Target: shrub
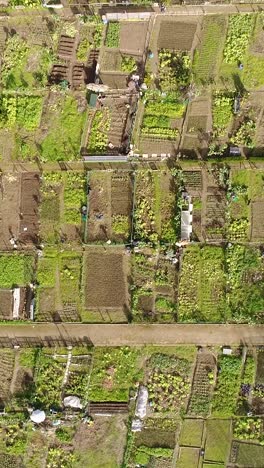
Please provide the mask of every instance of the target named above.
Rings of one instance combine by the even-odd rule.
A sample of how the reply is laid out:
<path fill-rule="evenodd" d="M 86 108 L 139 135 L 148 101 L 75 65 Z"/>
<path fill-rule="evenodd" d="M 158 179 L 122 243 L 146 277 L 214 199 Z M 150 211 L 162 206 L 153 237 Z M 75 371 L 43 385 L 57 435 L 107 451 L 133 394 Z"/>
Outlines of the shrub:
<path fill-rule="evenodd" d="M 128 56 L 122 58 L 121 67 L 121 71 L 123 72 L 130 73 L 128 74 L 132 73 L 137 70 L 137 65 L 136 61 L 134 57 L 130 57 Z"/>

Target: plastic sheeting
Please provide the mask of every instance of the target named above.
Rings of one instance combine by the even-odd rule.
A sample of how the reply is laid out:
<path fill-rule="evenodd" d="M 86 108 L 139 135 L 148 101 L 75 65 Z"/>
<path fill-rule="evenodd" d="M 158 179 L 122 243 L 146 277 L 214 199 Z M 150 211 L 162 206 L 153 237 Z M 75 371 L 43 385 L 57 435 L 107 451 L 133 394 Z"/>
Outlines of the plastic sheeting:
<path fill-rule="evenodd" d="M 146 387 L 142 386 L 139 387 L 139 388 L 136 406 L 135 416 L 141 419 L 142 419 L 146 416 L 148 399 L 148 391 Z"/>

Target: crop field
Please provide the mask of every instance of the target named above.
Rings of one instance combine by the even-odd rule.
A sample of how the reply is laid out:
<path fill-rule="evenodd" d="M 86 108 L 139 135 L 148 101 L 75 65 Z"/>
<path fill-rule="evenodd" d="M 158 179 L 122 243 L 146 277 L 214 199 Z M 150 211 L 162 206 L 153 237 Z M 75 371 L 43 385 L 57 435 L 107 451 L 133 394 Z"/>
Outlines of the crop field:
<path fill-rule="evenodd" d="M 87 247 L 84 254 L 83 276 L 82 280 L 84 293 L 84 306 L 88 311 L 100 313 L 110 317 L 110 320 L 119 321 L 126 321 L 128 317 L 130 302 L 128 291 L 128 280 L 130 267 L 129 264 L 129 255 L 122 247 L 118 248 L 112 247 L 109 249 L 93 246 L 95 247 Z"/>
<path fill-rule="evenodd" d="M 100 241 L 106 241 L 110 239 L 116 242 L 124 242 L 128 240 L 131 231 L 132 209 L 133 185 L 133 178 L 132 174 L 128 172 L 116 171 L 111 172 L 105 171 L 100 171 L 96 172 L 92 171 L 89 177 L 89 208 L 87 226 L 87 242 Z"/>

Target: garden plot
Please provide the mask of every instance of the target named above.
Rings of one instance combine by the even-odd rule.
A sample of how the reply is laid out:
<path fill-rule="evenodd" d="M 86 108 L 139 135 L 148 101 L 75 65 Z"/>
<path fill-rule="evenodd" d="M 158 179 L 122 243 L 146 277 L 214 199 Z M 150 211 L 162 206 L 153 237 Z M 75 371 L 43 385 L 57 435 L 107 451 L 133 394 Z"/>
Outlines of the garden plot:
<path fill-rule="evenodd" d="M 120 50 L 125 53 L 133 55 L 134 54 L 139 54 L 143 55 L 145 48 L 146 37 L 149 23 L 146 21 L 142 21 L 138 22 L 135 21 L 131 22 L 120 22 Z"/>
<path fill-rule="evenodd" d="M 206 349 L 202 349 L 197 355 L 196 366 L 193 379 L 191 396 L 189 402 L 188 410 L 188 414 L 195 415 L 204 416 L 204 417 L 208 415 L 210 411 L 210 405 L 213 392 L 213 387 L 215 375 L 216 365 L 216 359 L 213 353 Z"/>
<path fill-rule="evenodd" d="M 52 25 L 52 20 L 44 19 L 41 26 L 39 21 L 29 16 L 27 20 L 25 16 L 20 18 L 10 17 L 8 24 L 9 31 L 13 30 L 6 41 L 2 61 L 2 67 L 1 80 L 4 87 L 11 90 L 17 89 L 38 88 L 43 88 L 47 83 L 48 74 L 53 60 L 53 54 L 52 35 L 54 31 L 54 22 Z M 30 34 L 33 27 L 42 29 L 42 35 Z"/>
<path fill-rule="evenodd" d="M 179 349 L 175 348 L 175 350 L 171 349 L 168 353 L 158 352 L 153 352 L 146 363 L 146 383 L 149 393 L 149 399 L 151 407 L 151 411 L 155 414 L 169 413 L 178 414 L 180 410 L 186 407 L 190 390 L 191 378 L 193 370 L 193 365 L 194 353 L 184 353 L 183 348 Z"/>
<path fill-rule="evenodd" d="M 1 191 L 0 216 L 0 245 L 2 250 L 11 250 L 15 246 L 9 241 L 13 238 L 18 248 L 25 248 L 37 244 L 39 228 L 38 221 L 39 189 L 39 174 L 28 172 L 23 174 L 13 173 L 2 173 L 0 177 Z M 14 185 L 16 188 L 14 191 Z"/>
<path fill-rule="evenodd" d="M 134 443 L 136 447 L 140 449 L 142 446 L 150 448 L 161 447 L 168 449 L 174 449 L 177 440 L 179 435 L 180 427 L 180 420 L 166 416 L 166 418 L 160 417 L 154 417 L 148 417 L 145 419 L 143 428 L 141 432 L 135 434 L 135 438 Z M 132 453 L 132 459 L 137 454 Z M 134 449 L 131 451 L 134 452 Z"/>
<path fill-rule="evenodd" d="M 44 92 L 40 92 L 32 94 L 28 91 L 15 93 L 12 91 L 3 91 L 0 97 L 0 107 L 1 111 L 0 126 L 0 148 L 4 160 L 8 161 L 16 159 L 25 161 L 32 160 L 37 154 L 36 141 L 41 118 Z M 6 140 L 8 134 L 8 142 Z"/>
<path fill-rule="evenodd" d="M 149 243 L 156 244 L 158 240 L 162 241 L 166 243 L 174 242 L 177 238 L 179 234 L 179 226 L 174 219 L 177 212 L 177 203 L 179 196 L 177 192 L 177 179 L 168 171 L 161 172 L 148 170 L 140 170 L 136 172 L 135 189 L 135 209 L 134 213 L 135 229 L 135 238 Z"/>
<path fill-rule="evenodd" d="M 27 254 L 21 254 L 17 252 L 13 252 L 12 254 L 0 254 L 0 288 L 7 288 L 9 289 L 15 287 L 24 287 L 28 285 L 33 281 L 34 261 L 34 256 Z"/>
<path fill-rule="evenodd" d="M 232 321 L 248 323 L 252 322 L 259 323 L 263 323 L 263 309 L 264 305 L 263 298 L 263 259 L 260 250 L 256 248 L 233 244 L 227 247 L 226 252 L 227 278 L 227 303 L 228 307 L 227 312 Z"/>
<path fill-rule="evenodd" d="M 123 322 L 127 320 L 130 302 L 128 292 L 129 262 L 129 254 L 122 248 L 108 247 L 107 249 L 102 247 L 87 247 L 84 256 L 83 277 L 84 299 L 84 306 L 90 313 L 96 313 L 101 316 L 101 320 L 110 320 Z"/>
<path fill-rule="evenodd" d="M 105 47 L 102 48 L 100 62 L 100 77 L 103 83 L 113 88 L 123 89 L 127 87 L 127 78 L 134 73 L 142 73 L 142 61 L 145 45 L 148 23 L 146 22 L 108 22 L 105 41 Z"/>
<path fill-rule="evenodd" d="M 145 321 L 173 322 L 176 317 L 176 307 L 178 275 L 177 267 L 172 261 L 164 252 L 155 252 L 148 249 L 139 253 L 135 253 L 132 258 L 132 278 L 133 282 L 132 299 L 132 312 L 134 320 L 139 321 Z"/>
<path fill-rule="evenodd" d="M 206 433 L 205 454 L 204 456 L 205 460 L 212 462 L 220 462 L 226 464 L 228 460 L 231 442 L 231 421 L 227 419 L 222 420 L 220 419 L 214 419 L 206 421 Z"/>
<path fill-rule="evenodd" d="M 142 152 L 158 154 L 175 154 L 178 148 L 183 121 L 183 117 L 185 110 L 185 106 L 183 102 L 178 101 L 168 93 L 165 97 L 161 95 L 157 92 L 153 92 L 145 101 L 143 120 L 140 124 L 140 131 L 139 146 Z M 154 145 L 155 141 L 158 145 L 156 151 Z M 151 149 L 153 146 L 153 152 Z"/>
<path fill-rule="evenodd" d="M 241 171 L 241 172 L 233 170 L 231 179 L 232 185 L 233 200 L 230 203 L 231 225 L 229 229 L 235 238 L 230 240 L 245 240 L 249 239 L 254 242 L 261 242 L 263 238 L 264 208 L 264 201 L 263 192 L 264 184 L 263 179 L 264 175 L 262 171 L 253 170 Z M 236 229 L 234 233 L 232 231 L 232 220 L 234 226 Z"/>
<path fill-rule="evenodd" d="M 84 356 L 72 356 L 66 383 L 63 387 L 63 396 L 72 395 L 77 395 L 81 400 L 86 402 L 88 397 L 88 381 L 90 376 L 92 359 L 92 355 L 88 354 Z"/>
<path fill-rule="evenodd" d="M 93 360 L 93 364 L 89 387 L 89 401 L 94 402 L 105 402 L 109 401 L 116 402 L 128 402 L 130 389 L 135 386 L 136 382 L 143 377 L 142 366 L 142 356 L 140 349 L 124 347 L 116 348 L 99 348 L 101 347 L 95 349 Z"/>
<path fill-rule="evenodd" d="M 51 245 L 60 241 L 66 243 L 80 243 L 84 237 L 85 221 L 81 214 L 82 206 L 87 206 L 86 179 L 86 173 L 82 172 L 45 172 L 42 177 L 41 194 L 40 223 L 40 236 L 44 243 Z"/>
<path fill-rule="evenodd" d="M 222 355 L 218 358 L 218 370 L 215 390 L 212 401 L 212 415 L 219 417 L 231 417 L 236 413 L 238 396 L 240 390 L 242 367 L 242 362 L 239 350 L 230 356 Z M 208 460 L 221 461 L 216 459 L 208 457 L 207 458 Z"/>
<path fill-rule="evenodd" d="M 79 159 L 79 155 L 81 142 L 82 129 L 85 121 L 87 102 L 84 95 L 80 93 L 74 93 L 74 95 L 69 91 L 65 92 L 56 89 L 56 91 L 50 90 L 48 95 L 45 101 L 41 121 L 41 127 L 40 134 L 38 138 L 39 154 L 41 162 L 54 161 L 67 161 Z"/>
<path fill-rule="evenodd" d="M 21 175 L 21 190 L 20 213 L 20 231 L 19 240 L 22 244 L 26 245 L 30 244 L 33 245 L 38 243 L 39 224 L 38 223 L 38 208 L 40 200 L 40 185 L 39 174 L 33 173 L 27 173 Z"/>
<path fill-rule="evenodd" d="M 264 447 L 253 443 L 249 443 L 233 441 L 232 445 L 230 459 L 230 463 L 235 463 L 244 468 L 262 468 L 263 464 L 264 454 Z"/>
<path fill-rule="evenodd" d="M 209 83 L 216 78 L 221 59 L 225 37 L 225 33 L 222 32 L 226 30 L 227 24 L 227 18 L 220 16 L 211 16 L 209 17 L 205 17 L 202 24 L 202 29 L 201 40 L 195 52 L 194 67 L 194 73 L 195 81 L 199 84 L 204 85 Z"/>
<path fill-rule="evenodd" d="M 185 18 L 180 22 L 176 17 L 175 19 L 163 17 L 164 18 L 160 18 L 160 28 L 158 40 L 157 45 L 159 49 L 167 49 L 176 50 L 191 51 L 197 26 L 197 18 L 194 17 L 190 18 Z"/>
<path fill-rule="evenodd" d="M 130 135 L 132 128 L 132 118 L 136 108 L 137 96 L 133 94 L 126 93 L 119 95 L 109 93 L 97 101 L 97 106 L 96 110 L 88 115 L 89 122 L 87 140 L 87 148 L 85 149 L 88 153 L 93 155 L 100 154 L 110 154 L 127 153 Z"/>
<path fill-rule="evenodd" d="M 197 447 L 198 448 L 202 446 L 202 442 L 204 425 L 204 421 L 200 419 L 184 419 L 183 424 L 181 431 L 180 438 L 179 442 L 181 446 Z"/>
<path fill-rule="evenodd" d="M 1 377 L 0 388 L 0 402 L 1 406 L 5 406 L 8 402 L 10 398 L 10 386 L 12 378 L 15 358 L 15 354 L 13 350 L 6 349 L 2 349 L 0 352 Z"/>
<path fill-rule="evenodd" d="M 255 385 L 256 365 L 255 354 L 251 349 L 247 354 L 242 374 L 240 392 L 240 396 L 239 396 L 237 413 L 242 416 L 248 414 L 251 410 L 255 414 L 261 414 L 261 411 L 257 409 L 261 406 L 261 398 L 259 399 L 255 394 L 254 383 Z"/>
<path fill-rule="evenodd" d="M 205 150 L 208 144 L 209 133 L 212 127 L 211 123 L 211 119 L 210 98 L 203 96 L 205 97 L 197 98 L 192 101 L 189 107 L 186 115 L 186 119 L 183 130 L 183 139 L 181 145 L 181 150 L 183 157 L 188 157 L 193 155 L 195 158 L 203 156 Z"/>
<path fill-rule="evenodd" d="M 90 191 L 89 192 L 89 209 L 87 227 L 87 238 L 88 242 L 93 241 L 106 241 L 110 239 L 116 242 L 124 242 L 128 240 L 131 229 L 132 207 L 132 200 L 133 180 L 132 175 L 128 172 L 117 171 L 109 172 L 98 171 L 90 173 L 89 182 Z"/>
<path fill-rule="evenodd" d="M 198 468 L 199 461 L 200 455 L 200 449 L 192 447 L 180 447 L 178 457 L 177 463 L 177 467 L 182 468 L 188 468 L 186 467 L 193 468 Z"/>
<path fill-rule="evenodd" d="M 202 226 L 204 238 L 208 241 L 220 241 L 224 239 L 225 235 L 226 209 L 227 202 L 226 197 L 226 193 L 225 189 L 211 174 L 207 173 L 206 175 L 207 179 L 205 185 L 206 194 L 205 205 L 205 215 L 202 221 Z"/>
<path fill-rule="evenodd" d="M 73 464 L 79 468 L 86 466 L 93 468 L 101 466 L 110 466 L 114 467 L 121 466 L 123 458 L 126 443 L 127 425 L 127 418 L 123 415 L 112 415 L 111 417 L 103 416 L 94 417 L 93 421 L 93 425 L 90 426 L 83 422 L 79 424 L 73 440 L 74 448 L 78 457 L 78 461 Z"/>
<path fill-rule="evenodd" d="M 185 249 L 180 273 L 179 292 L 178 299 L 179 303 L 178 312 L 178 320 L 185 322 L 221 322 L 225 320 L 225 285 L 224 262 L 224 253 L 221 247 L 206 247 L 190 246 Z"/>
<path fill-rule="evenodd" d="M 39 259 L 37 277 L 38 284 L 37 295 L 37 317 L 39 321 L 80 321 L 80 314 L 82 309 L 80 295 L 81 267 L 81 253 L 69 251 L 65 251 L 61 253 L 54 249 L 45 251 L 44 256 Z"/>

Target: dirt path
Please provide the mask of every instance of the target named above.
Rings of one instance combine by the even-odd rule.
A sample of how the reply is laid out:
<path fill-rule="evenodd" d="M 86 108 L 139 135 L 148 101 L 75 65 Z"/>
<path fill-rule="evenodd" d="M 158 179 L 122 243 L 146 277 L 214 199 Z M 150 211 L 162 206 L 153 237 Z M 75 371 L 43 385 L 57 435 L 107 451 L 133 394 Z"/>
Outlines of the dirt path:
<path fill-rule="evenodd" d="M 165 325 L 155 324 L 148 325 L 134 324 L 73 324 L 64 324 L 45 323 L 41 324 L 32 324 L 8 325 L 2 324 L 0 330 L 0 345 L 5 346 L 10 339 L 14 343 L 20 342 L 32 342 L 36 344 L 41 340 L 44 340 L 46 344 L 51 344 L 56 340 L 62 340 L 68 342 L 76 340 L 90 341 L 96 346 L 119 346 L 128 345 L 132 346 L 149 344 L 164 345 L 189 344 L 202 345 L 230 345 L 234 344 L 255 345 L 264 345 L 264 325 L 231 325 L 223 324 L 219 325 L 203 324 L 169 324 Z"/>

